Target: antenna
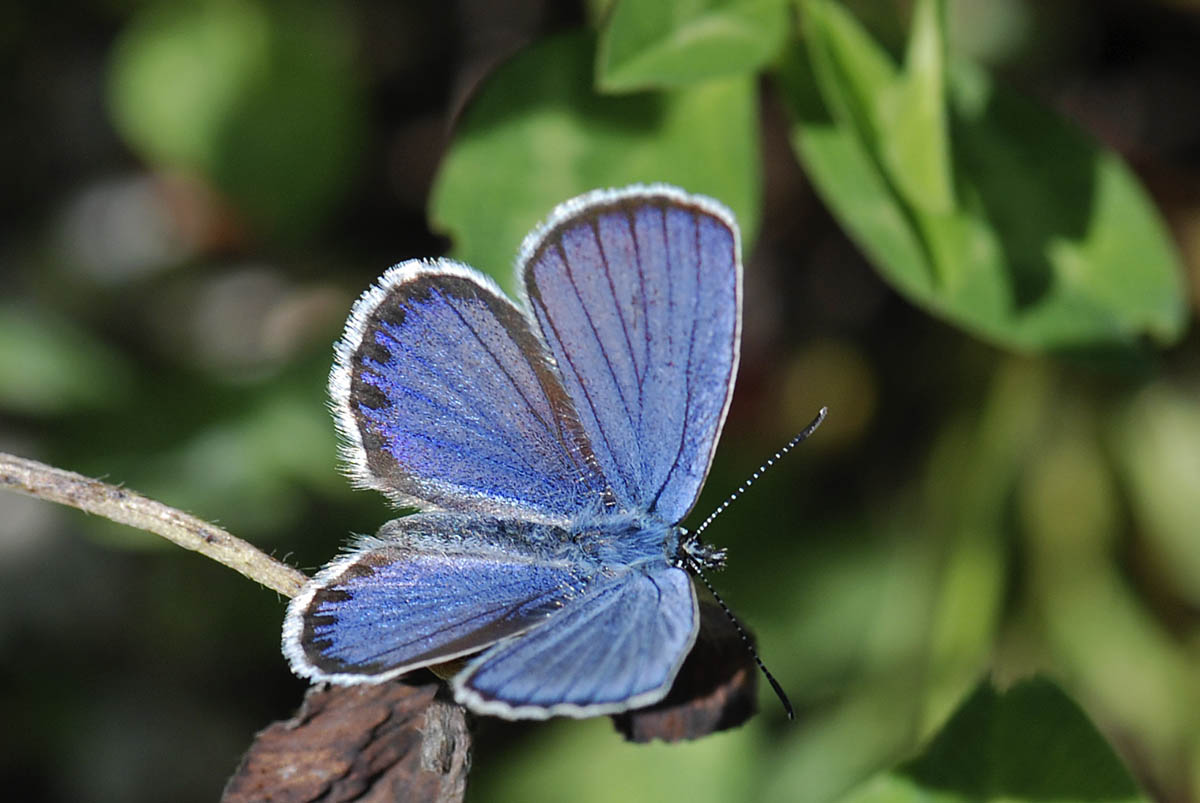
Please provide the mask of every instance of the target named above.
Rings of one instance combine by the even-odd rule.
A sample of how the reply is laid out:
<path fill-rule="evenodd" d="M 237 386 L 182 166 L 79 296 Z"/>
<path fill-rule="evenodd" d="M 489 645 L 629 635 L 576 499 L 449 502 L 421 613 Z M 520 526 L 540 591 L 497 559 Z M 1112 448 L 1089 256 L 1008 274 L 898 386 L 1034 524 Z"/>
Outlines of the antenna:
<path fill-rule="evenodd" d="M 794 709 L 782 687 L 767 668 L 759 656 L 748 635 L 725 602 L 718 594 L 697 563 L 692 560 L 691 567 L 707 588 L 736 629 L 744 645 L 780 700 L 790 721 L 795 719 Z"/>
<path fill-rule="evenodd" d="M 696 539 L 704 530 L 772 466 L 796 446 L 813 434 L 823 421 L 827 414 L 827 407 L 822 407 L 812 422 L 797 434 L 754 472 L 749 478 L 705 519 L 691 535 L 691 539 Z"/>
<path fill-rule="evenodd" d="M 722 568 L 725 560 L 725 551 L 702 544 L 699 540 L 699 535 L 742 494 L 770 468 L 797 445 L 809 437 L 820 426 L 829 411 L 823 406 L 814 419 L 753 473 L 748 479 L 704 520 L 695 531 L 687 535 L 680 548 L 687 565 L 702 581 L 736 629 L 744 645 L 782 703 L 789 720 L 795 720 L 794 710 L 784 690 L 762 661 L 745 630 L 703 572 L 702 568 Z"/>

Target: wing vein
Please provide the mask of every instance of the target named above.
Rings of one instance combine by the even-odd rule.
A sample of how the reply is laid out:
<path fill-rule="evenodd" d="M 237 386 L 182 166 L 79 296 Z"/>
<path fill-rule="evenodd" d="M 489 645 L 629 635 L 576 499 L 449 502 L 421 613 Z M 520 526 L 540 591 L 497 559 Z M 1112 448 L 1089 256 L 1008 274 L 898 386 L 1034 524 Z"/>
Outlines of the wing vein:
<path fill-rule="evenodd" d="M 633 214 L 628 210 L 624 210 L 629 225 L 640 292 L 639 294 L 642 308 L 642 337 L 645 348 L 643 353 L 642 368 L 641 373 L 637 372 L 635 363 L 635 372 L 638 378 L 639 402 L 644 398 L 645 379 L 650 370 L 649 311 L 645 272 L 642 262 L 641 248 L 637 235 L 636 221 Z"/>
<path fill-rule="evenodd" d="M 594 319 L 583 298 L 575 278 L 573 266 L 567 258 L 566 252 L 559 240 L 558 247 L 567 272 L 567 277 L 576 296 L 579 301 L 583 316 L 586 321 L 598 348 L 618 396 L 624 408 L 627 420 L 633 423 L 634 419 L 615 369 L 610 359 Z M 603 251 L 601 253 L 603 262 Z"/>
<path fill-rule="evenodd" d="M 389 387 L 387 392 L 391 398 L 406 398 L 420 402 L 452 421 L 460 432 L 471 433 L 485 440 L 496 433 L 484 425 L 480 409 L 472 404 L 469 397 L 446 383 L 444 378 L 426 360 L 411 352 L 409 358 L 423 367 L 437 380 L 441 382 L 444 389 L 475 415 L 469 415 L 455 411 L 453 407 L 441 403 L 413 387 L 399 385 Z M 405 432 L 405 438 L 422 440 L 429 443 L 463 447 L 471 445 L 469 441 L 452 439 L 410 430 Z M 537 469 L 528 458 L 528 453 L 509 448 L 503 450 L 523 463 L 524 469 L 519 472 L 526 475 L 537 474 Z M 379 377 L 385 367 L 367 357 L 363 362 L 363 367 L 370 370 L 363 373 L 364 381 L 379 389 L 378 383 L 367 380 L 367 376 Z M 376 410 L 364 407 L 368 418 L 372 418 Z M 502 448 L 508 444 L 493 443 Z M 514 469 L 520 468 L 513 464 Z"/>
<path fill-rule="evenodd" d="M 594 219 L 591 224 L 607 282 L 612 298 L 614 310 L 620 323 L 620 328 L 628 351 L 632 369 L 635 379 L 638 378 L 638 365 L 632 342 L 630 338 L 628 324 L 625 319 L 617 293 L 607 252 L 600 236 L 599 225 Z M 622 398 L 628 412 L 629 407 L 622 392 Z M 632 228 L 630 232 L 631 240 L 633 237 Z M 640 419 L 639 423 L 638 431 L 640 431 Z"/>
<path fill-rule="evenodd" d="M 695 263 L 696 283 L 688 344 L 688 355 L 684 371 L 685 393 L 685 410 L 692 410 L 693 374 L 693 358 L 699 313 L 702 260 L 700 258 L 700 230 L 699 223 L 693 219 L 695 230 L 696 259 Z M 649 506 L 649 510 L 654 510 L 660 498 L 665 491 L 679 465 L 679 458 L 683 453 L 687 440 L 687 434 L 693 417 L 685 414 L 680 432 L 679 441 L 675 456 Z"/>
<path fill-rule="evenodd" d="M 452 306 L 450 308 L 476 340 L 491 359 L 500 370 L 521 399 L 533 417 L 541 424 L 548 434 L 554 430 L 542 418 L 532 401 L 528 397 L 518 381 L 514 378 L 506 366 L 500 359 L 488 346 L 478 332 L 458 309 Z M 541 389 L 548 408 L 553 409 L 551 402 L 544 394 L 544 389 Z M 536 367 L 530 362 L 530 368 L 536 376 Z M 514 341 L 514 346 L 518 345 Z"/>

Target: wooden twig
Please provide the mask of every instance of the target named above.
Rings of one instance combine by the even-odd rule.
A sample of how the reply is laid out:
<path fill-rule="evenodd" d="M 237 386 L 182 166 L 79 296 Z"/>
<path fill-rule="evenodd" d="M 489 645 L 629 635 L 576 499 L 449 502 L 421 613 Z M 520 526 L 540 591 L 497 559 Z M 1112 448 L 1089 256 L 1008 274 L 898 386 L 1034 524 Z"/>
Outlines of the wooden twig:
<path fill-rule="evenodd" d="M 0 452 L 0 487 L 72 507 L 161 536 L 184 548 L 198 552 L 289 598 L 295 595 L 308 579 L 302 572 L 274 558 L 217 526 L 131 491 L 32 460 Z"/>
<path fill-rule="evenodd" d="M 438 698 L 438 683 L 419 685 L 393 682 L 377 685 L 342 687 L 311 687 L 299 712 L 291 721 L 276 722 L 258 734 L 225 789 L 221 803 L 250 803 L 267 800 L 277 803 L 300 803 L 369 800 L 390 803 L 462 803 L 470 764 L 471 741 L 462 707 Z"/>

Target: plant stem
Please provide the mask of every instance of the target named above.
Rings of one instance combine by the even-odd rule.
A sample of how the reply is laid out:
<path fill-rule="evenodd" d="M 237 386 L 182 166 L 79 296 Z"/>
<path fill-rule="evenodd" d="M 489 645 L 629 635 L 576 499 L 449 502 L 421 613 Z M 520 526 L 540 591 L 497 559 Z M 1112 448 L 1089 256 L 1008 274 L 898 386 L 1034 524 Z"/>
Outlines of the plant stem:
<path fill-rule="evenodd" d="M 218 526 L 131 491 L 32 460 L 0 452 L 0 487 L 72 507 L 161 536 L 184 548 L 198 552 L 287 597 L 293 597 L 309 578 L 302 572 L 277 560 Z"/>

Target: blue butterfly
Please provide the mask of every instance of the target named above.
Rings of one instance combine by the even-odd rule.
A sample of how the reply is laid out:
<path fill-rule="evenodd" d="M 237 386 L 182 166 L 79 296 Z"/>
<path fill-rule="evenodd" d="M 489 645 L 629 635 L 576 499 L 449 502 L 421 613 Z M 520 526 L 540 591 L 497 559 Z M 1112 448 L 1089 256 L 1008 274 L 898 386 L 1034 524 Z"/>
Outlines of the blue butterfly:
<path fill-rule="evenodd" d="M 488 277 L 452 260 L 408 261 L 392 267 L 353 306 L 330 378 L 332 402 L 353 481 L 422 511 L 390 522 L 321 570 L 288 606 L 282 647 L 296 675 L 340 684 L 379 683 L 416 669 L 473 656 L 450 681 L 455 699 L 476 712 L 508 718 L 584 717 L 644 707 L 664 698 L 697 637 L 700 616 L 688 567 L 719 565 L 724 553 L 702 545 L 678 525 L 693 506 L 707 475 L 732 395 L 739 354 L 742 284 L 739 233 L 732 214 L 720 203 L 663 184 L 590 192 L 562 204 L 525 239 L 516 262 L 524 297 L 515 306 Z"/>

